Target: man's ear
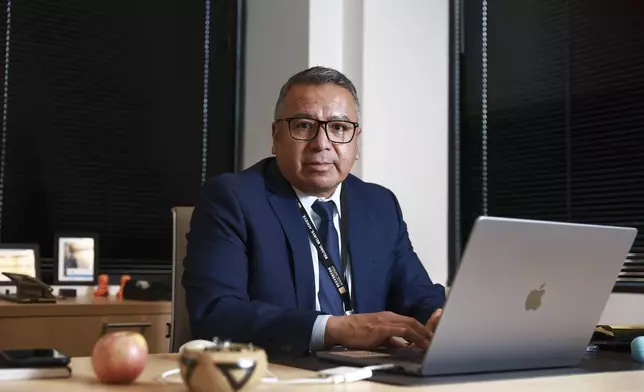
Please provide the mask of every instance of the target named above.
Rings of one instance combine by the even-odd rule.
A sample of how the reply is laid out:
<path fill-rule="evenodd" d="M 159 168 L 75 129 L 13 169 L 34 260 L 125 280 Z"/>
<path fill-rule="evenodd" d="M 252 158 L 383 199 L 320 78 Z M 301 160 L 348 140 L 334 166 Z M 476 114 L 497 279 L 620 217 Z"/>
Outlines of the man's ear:
<path fill-rule="evenodd" d="M 277 135 L 278 128 L 276 122 L 273 122 L 272 125 L 272 141 L 271 154 L 274 155 L 275 155 L 275 146 Z"/>
<path fill-rule="evenodd" d="M 359 141 L 359 137 L 361 134 L 362 129 L 360 127 L 356 129 L 356 136 L 355 134 L 356 142 L 356 159 L 357 161 L 360 157 L 360 153 L 359 149 L 360 145 Z"/>

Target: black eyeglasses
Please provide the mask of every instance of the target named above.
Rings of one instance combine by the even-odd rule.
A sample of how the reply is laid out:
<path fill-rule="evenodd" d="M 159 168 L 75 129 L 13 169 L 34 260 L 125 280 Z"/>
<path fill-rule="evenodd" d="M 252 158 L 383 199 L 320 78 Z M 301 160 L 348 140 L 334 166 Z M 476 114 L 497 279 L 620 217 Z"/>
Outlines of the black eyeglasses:
<path fill-rule="evenodd" d="M 313 140 L 317 137 L 320 127 L 323 127 L 327 137 L 332 143 L 350 143 L 354 137 L 356 129 L 360 123 L 341 120 L 335 120 L 325 121 L 307 118 L 294 118 L 288 117 L 275 120 L 278 121 L 287 121 L 290 135 L 293 139 L 301 141 L 309 141 Z"/>

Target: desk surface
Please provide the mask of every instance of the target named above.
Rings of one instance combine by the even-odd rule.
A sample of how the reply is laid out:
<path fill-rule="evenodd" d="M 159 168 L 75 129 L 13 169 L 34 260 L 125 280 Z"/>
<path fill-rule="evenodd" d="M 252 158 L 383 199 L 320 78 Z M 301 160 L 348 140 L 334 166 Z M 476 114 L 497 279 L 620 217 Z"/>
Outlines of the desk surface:
<path fill-rule="evenodd" d="M 144 372 L 134 385 L 123 387 L 100 384 L 95 381 L 89 358 L 76 358 L 72 359 L 73 377 L 68 379 L 23 381 L 17 382 L 1 382 L 0 389 L 15 392 L 37 391 L 60 392 L 73 392 L 90 390 L 95 392 L 125 390 L 133 392 L 156 391 L 187 391 L 184 385 L 175 383 L 178 378 L 172 378 L 168 384 L 161 384 L 154 379 L 162 372 L 176 367 L 176 356 L 171 354 L 151 355 Z M 480 381 L 475 384 L 477 391 L 492 391 L 496 392 L 513 391 L 572 390 L 597 391 L 611 391 L 615 392 L 641 390 L 644 386 L 644 369 L 635 371 L 611 372 L 577 375 L 563 375 L 548 377 L 521 378 L 508 380 Z M 456 392 L 461 391 L 471 391 L 474 385 L 470 382 L 439 384 L 422 387 L 398 387 L 364 381 L 348 385 L 288 385 L 260 385 L 255 391 L 281 390 L 298 391 L 346 391 L 348 387 L 353 392 L 378 392 L 428 389 L 439 392 L 444 391 Z M 312 376 L 313 372 L 276 365 L 271 365 L 270 370 L 282 380 Z"/>
<path fill-rule="evenodd" d="M 171 301 L 150 301 L 122 300 L 113 296 L 107 297 L 88 297 L 90 296 L 57 300 L 57 303 L 49 304 L 28 303 L 24 304 L 0 300 L 0 318 L 5 317 L 40 317 L 63 316 L 99 316 L 107 314 L 156 314 L 167 314 L 171 312 Z"/>

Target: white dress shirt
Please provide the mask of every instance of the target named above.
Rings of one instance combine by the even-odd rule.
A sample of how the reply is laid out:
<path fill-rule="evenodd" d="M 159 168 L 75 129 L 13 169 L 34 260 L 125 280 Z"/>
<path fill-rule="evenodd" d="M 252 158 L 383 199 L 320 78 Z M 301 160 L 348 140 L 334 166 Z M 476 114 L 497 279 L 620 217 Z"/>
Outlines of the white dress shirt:
<path fill-rule="evenodd" d="M 333 222 L 338 235 L 339 254 L 342 254 L 341 249 L 342 240 L 340 227 L 341 211 L 341 201 L 340 197 L 342 184 L 340 184 L 329 198 L 322 198 L 305 194 L 297 189 L 295 191 L 305 209 L 311 218 L 315 227 L 319 230 L 321 219 L 319 215 L 313 211 L 312 206 L 317 200 L 326 201 L 333 201 L 336 207 L 333 218 Z M 330 315 L 320 315 L 316 320 L 313 327 L 310 347 L 313 351 L 322 349 L 324 346 L 324 338 L 326 323 Z M 319 290 L 320 264 L 316 247 L 309 238 L 310 249 L 312 257 L 316 298 L 316 310 L 320 311 L 319 294 Z M 349 264 L 346 267 L 346 276 L 349 293 L 351 294 L 351 276 Z M 321 273 L 327 273 L 324 269 Z M 343 271 L 338 271 L 341 275 Z"/>

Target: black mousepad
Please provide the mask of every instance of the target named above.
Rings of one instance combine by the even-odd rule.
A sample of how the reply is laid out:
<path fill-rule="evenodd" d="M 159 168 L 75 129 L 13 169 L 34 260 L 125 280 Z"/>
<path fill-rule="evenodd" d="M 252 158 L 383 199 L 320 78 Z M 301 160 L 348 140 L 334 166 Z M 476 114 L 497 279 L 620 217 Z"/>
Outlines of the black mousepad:
<path fill-rule="evenodd" d="M 630 353 L 618 352 L 608 352 L 598 351 L 598 352 L 586 354 L 578 367 L 572 367 L 549 369 L 527 370 L 471 374 L 465 375 L 431 376 L 424 377 L 381 371 L 375 372 L 373 376 L 369 381 L 392 385 L 405 386 L 436 385 L 454 383 L 473 382 L 557 376 L 609 372 L 639 370 L 644 370 L 644 364 L 640 364 L 631 359 Z M 322 360 L 315 356 L 296 357 L 276 356 L 269 357 L 270 363 L 283 365 L 307 370 L 316 371 L 342 366 L 328 361 Z"/>

